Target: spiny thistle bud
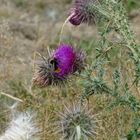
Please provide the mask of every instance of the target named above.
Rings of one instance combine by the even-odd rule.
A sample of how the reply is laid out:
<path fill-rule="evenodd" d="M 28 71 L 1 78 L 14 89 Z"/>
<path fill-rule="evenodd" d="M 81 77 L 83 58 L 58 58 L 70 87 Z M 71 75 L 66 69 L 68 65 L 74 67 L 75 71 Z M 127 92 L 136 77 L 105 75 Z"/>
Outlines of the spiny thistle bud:
<path fill-rule="evenodd" d="M 69 22 L 70 20 L 70 23 L 76 26 L 81 24 L 82 23 L 86 23 L 90 24 L 95 22 L 94 21 L 95 14 L 92 8 L 92 5 L 94 5 L 96 1 L 97 0 L 75 0 L 73 6 L 73 8 L 71 8 Z"/>
<path fill-rule="evenodd" d="M 75 106 L 74 104 L 73 108 L 69 108 L 65 107 L 65 110 L 62 114 L 60 111 L 59 115 L 61 119 L 58 123 L 58 129 L 57 133 L 62 134 L 62 139 L 67 140 L 86 140 L 95 138 L 96 134 L 97 134 L 95 130 L 96 130 L 97 126 L 97 122 L 98 122 L 96 117 L 91 112 L 91 110 L 85 110 L 87 109 L 80 106 L 81 105 Z"/>
<path fill-rule="evenodd" d="M 30 115 L 32 114 L 29 112 L 24 112 L 26 113 L 21 113 L 15 116 L 14 116 L 9 125 L 9 126 L 5 132 L 1 137 L 0 135 L 0 140 L 32 140 L 30 139 L 34 140 L 36 140 L 38 139 L 33 136 L 38 132 L 38 130 L 35 125 L 34 120 L 34 115 Z"/>
<path fill-rule="evenodd" d="M 80 72 L 83 68 L 84 70 L 85 62 L 85 54 L 80 50 L 74 48 L 70 45 L 65 44 L 61 44 L 48 58 L 44 58 L 43 56 L 43 61 L 38 65 L 38 69 L 39 68 L 36 75 L 33 80 L 34 84 L 39 86 L 41 87 L 45 87 L 49 85 L 56 85 L 64 83 L 67 79 L 69 75 L 73 74 L 76 72 Z"/>

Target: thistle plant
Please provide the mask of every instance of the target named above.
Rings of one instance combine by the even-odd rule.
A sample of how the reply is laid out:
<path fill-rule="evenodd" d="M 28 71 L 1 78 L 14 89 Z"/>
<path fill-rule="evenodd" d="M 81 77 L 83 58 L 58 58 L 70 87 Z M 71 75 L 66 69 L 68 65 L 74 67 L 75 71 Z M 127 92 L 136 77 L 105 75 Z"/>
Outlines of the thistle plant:
<path fill-rule="evenodd" d="M 96 56 L 91 65 L 86 70 L 82 75 L 85 80 L 83 85 L 84 87 L 84 92 L 81 99 L 87 98 L 89 99 L 91 95 L 100 94 L 104 94 L 108 96 L 112 96 L 114 98 L 110 104 L 111 108 L 121 105 L 125 106 L 129 106 L 134 113 L 135 114 L 135 118 L 133 122 L 134 127 L 131 132 L 137 132 L 137 134 L 133 133 L 127 135 L 127 137 L 131 137 L 135 136 L 135 138 L 139 138 L 139 131 L 138 133 L 139 126 L 135 127 L 136 123 L 135 122 L 139 117 L 140 105 L 139 100 L 134 96 L 133 89 L 135 84 L 138 91 L 140 75 L 140 51 L 139 46 L 136 42 L 132 31 L 131 31 L 124 7 L 121 1 L 115 0 L 105 0 L 103 1 L 99 1 L 95 3 L 85 5 L 89 8 L 86 8 L 87 12 L 90 16 L 91 13 L 96 14 L 95 18 L 97 27 L 98 27 L 100 38 L 98 45 L 96 49 Z M 128 75 L 122 73 L 127 70 L 126 69 L 127 64 L 129 63 L 127 59 L 125 63 L 125 58 L 131 58 L 130 66 L 131 71 L 131 75 L 133 72 L 133 79 L 128 80 Z M 111 56 L 112 51 L 117 51 L 125 53 L 119 57 L 119 62 L 113 62 L 114 57 L 118 57 L 118 55 Z M 115 42 L 109 39 L 108 36 L 112 32 L 120 36 L 121 40 L 116 39 Z M 106 67 L 109 67 L 112 71 L 107 72 Z M 80 20 L 80 15 L 77 15 L 77 19 Z M 112 78 L 112 81 L 108 81 L 107 78 Z M 112 77 L 107 76 L 112 74 Z M 89 3 L 92 1 L 85 1 Z M 90 15 L 88 12 L 90 8 Z M 112 65 L 116 65 L 113 68 Z M 70 21 L 72 24 L 74 23 Z M 79 22 L 80 24 L 83 22 Z"/>
<path fill-rule="evenodd" d="M 136 92 L 139 93 L 140 75 L 140 49 L 138 44 L 137 44 L 127 18 L 127 13 L 123 5 L 122 1 L 118 0 L 74 0 L 72 7 L 70 10 L 69 16 L 63 25 L 64 26 L 68 20 L 73 26 L 78 26 L 83 23 L 92 24 L 94 23 L 98 29 L 99 37 L 98 44 L 96 48 L 96 55 L 90 64 L 86 68 L 85 67 L 85 56 L 83 52 L 74 48 L 70 45 L 64 44 L 59 45 L 57 49 L 52 53 L 51 52 L 48 58 L 42 57 L 43 61 L 38 65 L 39 67 L 33 81 L 35 85 L 42 87 L 46 87 L 49 85 L 57 85 L 64 82 L 68 79 L 70 75 L 75 74 L 75 72 L 80 72 L 85 68 L 85 71 L 80 75 L 83 79 L 83 93 L 81 96 L 81 106 L 75 105 L 73 109 L 65 107 L 65 111 L 62 113 L 58 113 L 60 114 L 59 129 L 58 133 L 62 134 L 62 139 L 71 140 L 83 140 L 94 139 L 96 135 L 97 120 L 94 115 L 90 114 L 86 107 L 84 110 L 82 104 L 86 98 L 90 100 L 91 96 L 98 95 L 105 95 L 107 97 L 111 97 L 110 102 L 106 109 L 104 106 L 103 110 L 111 110 L 116 107 L 121 106 L 128 108 L 132 111 L 134 115 L 134 119 L 131 124 L 132 128 L 128 134 L 125 134 L 125 137 L 129 140 L 135 140 L 140 137 L 140 133 L 139 131 L 140 125 L 139 121 L 140 115 L 139 116 L 140 108 L 140 101 L 135 97 Z M 112 32 L 115 37 L 115 40 L 109 38 L 109 36 Z M 61 33 L 62 35 L 63 27 Z M 130 77 L 127 75 L 131 75 Z"/>

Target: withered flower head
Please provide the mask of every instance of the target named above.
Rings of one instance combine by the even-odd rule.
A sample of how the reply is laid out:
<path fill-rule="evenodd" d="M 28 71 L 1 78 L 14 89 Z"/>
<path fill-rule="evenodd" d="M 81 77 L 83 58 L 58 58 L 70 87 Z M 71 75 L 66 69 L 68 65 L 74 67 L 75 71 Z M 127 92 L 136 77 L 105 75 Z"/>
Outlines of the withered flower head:
<path fill-rule="evenodd" d="M 56 131 L 57 133 L 62 135 L 62 139 L 67 140 L 83 140 L 94 139 L 97 133 L 96 131 L 97 125 L 98 119 L 97 121 L 96 115 L 94 115 L 92 114 L 92 110 L 90 110 L 85 107 L 83 107 L 79 105 L 74 105 L 70 107 L 65 106 L 64 111 L 58 113 L 60 117 L 60 119 L 57 124 Z"/>

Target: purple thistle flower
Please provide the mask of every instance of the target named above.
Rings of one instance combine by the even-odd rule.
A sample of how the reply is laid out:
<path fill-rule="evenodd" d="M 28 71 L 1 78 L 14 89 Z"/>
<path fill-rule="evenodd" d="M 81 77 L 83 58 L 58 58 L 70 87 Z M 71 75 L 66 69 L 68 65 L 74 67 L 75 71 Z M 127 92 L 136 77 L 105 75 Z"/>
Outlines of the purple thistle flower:
<path fill-rule="evenodd" d="M 71 9 L 69 22 L 74 25 L 76 26 L 81 24 L 82 23 L 86 23 L 91 24 L 89 23 L 94 23 L 94 19 L 95 15 L 94 11 L 92 9 L 92 5 L 94 5 L 96 1 L 97 0 L 75 0 L 73 6 L 73 8 Z"/>
<path fill-rule="evenodd" d="M 56 71 L 56 75 L 62 77 L 64 77 L 71 73 L 73 73 L 74 64 L 76 57 L 76 53 L 74 51 L 74 47 L 73 49 L 70 45 L 62 44 L 54 53 L 54 57 L 57 61 L 57 67 L 58 67 L 60 71 L 57 73 Z"/>
<path fill-rule="evenodd" d="M 79 72 L 81 72 L 82 69 L 84 69 L 85 63 L 85 54 L 80 50 L 74 48 L 70 45 L 65 44 L 61 44 L 48 58 L 43 57 L 43 61 L 38 65 L 38 69 L 36 74 L 33 80 L 34 84 L 39 86 L 41 87 L 45 87 L 49 85 L 56 85 L 60 84 L 65 83 L 67 79 L 70 74 L 73 74 L 78 71 Z"/>

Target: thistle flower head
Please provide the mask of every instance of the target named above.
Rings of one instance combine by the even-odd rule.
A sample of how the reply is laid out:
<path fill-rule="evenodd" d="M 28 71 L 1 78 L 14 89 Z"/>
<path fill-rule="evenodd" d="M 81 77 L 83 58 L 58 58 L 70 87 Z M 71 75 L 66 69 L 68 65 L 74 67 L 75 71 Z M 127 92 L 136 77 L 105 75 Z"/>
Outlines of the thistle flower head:
<path fill-rule="evenodd" d="M 11 122 L 10 122 L 9 126 L 5 132 L 1 137 L 0 135 L 0 140 L 26 140 L 33 139 L 31 140 L 37 139 L 33 136 L 38 132 L 38 130 L 35 125 L 34 120 L 34 116 L 33 114 L 32 116 L 30 112 L 23 112 L 25 113 L 21 113 L 12 118 Z"/>
<path fill-rule="evenodd" d="M 61 119 L 58 123 L 58 133 L 62 134 L 64 140 L 81 140 L 79 139 L 88 140 L 89 138 L 93 139 L 97 133 L 96 134 L 95 130 L 97 126 L 97 120 L 94 115 L 91 114 L 91 111 L 81 108 L 79 104 L 78 106 L 73 106 L 72 110 L 71 108 L 69 108 L 65 107 L 65 111 L 63 113 L 59 113 L 59 115 Z"/>
<path fill-rule="evenodd" d="M 76 25 L 76 26 L 81 24 L 82 23 L 86 23 L 91 24 L 89 23 L 94 23 L 94 19 L 95 15 L 94 11 L 93 11 L 91 6 L 94 4 L 95 4 L 96 0 L 75 0 L 73 5 L 73 9 L 72 7 L 70 13 L 70 18 L 69 20 L 71 24 Z"/>
<path fill-rule="evenodd" d="M 48 58 L 43 57 L 43 61 L 37 66 L 39 66 L 37 72 L 37 73 L 33 80 L 34 84 L 38 85 L 42 87 L 44 87 L 48 85 L 57 85 L 65 82 L 69 76 L 69 75 L 73 74 L 78 71 L 79 72 L 84 68 L 85 64 L 85 54 L 80 50 L 74 48 L 70 45 L 65 44 L 61 44 Z"/>

